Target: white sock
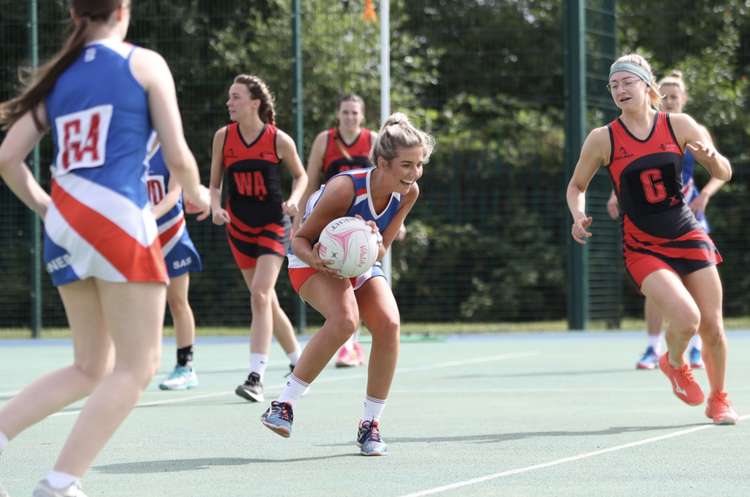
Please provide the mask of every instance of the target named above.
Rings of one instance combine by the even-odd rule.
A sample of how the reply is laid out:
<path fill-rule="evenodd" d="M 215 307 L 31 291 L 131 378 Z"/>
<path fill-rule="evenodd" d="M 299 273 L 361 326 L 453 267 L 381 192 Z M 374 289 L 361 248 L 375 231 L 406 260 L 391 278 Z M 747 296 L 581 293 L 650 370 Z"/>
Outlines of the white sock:
<path fill-rule="evenodd" d="M 286 384 L 277 400 L 279 402 L 286 402 L 293 406 L 294 406 L 296 402 L 305 392 L 309 386 L 309 384 L 301 380 L 292 373 L 287 378 Z"/>
<path fill-rule="evenodd" d="M 4 450 L 7 446 L 9 442 L 9 440 L 6 435 L 2 432 L 0 432 L 0 452 Z"/>
<path fill-rule="evenodd" d="M 661 350 L 661 334 L 657 334 L 659 335 L 648 335 L 648 345 L 653 348 L 656 354 L 660 354 Z"/>
<path fill-rule="evenodd" d="M 289 359 L 291 365 L 296 366 L 297 363 L 301 355 L 301 350 L 298 346 L 293 352 L 286 354 Z"/>
<path fill-rule="evenodd" d="M 699 350 L 702 350 L 702 341 L 701 336 L 697 334 L 692 337 L 689 345 L 691 348 L 695 348 Z"/>
<path fill-rule="evenodd" d="M 52 470 L 47 474 L 46 479 L 51 487 L 58 489 L 66 488 L 73 483 L 81 483 L 78 477 L 65 473 Z"/>
<path fill-rule="evenodd" d="M 385 399 L 377 399 L 371 396 L 367 396 L 364 402 L 364 409 L 363 420 L 378 420 L 381 418 L 385 405 Z"/>
<path fill-rule="evenodd" d="M 258 373 L 262 381 L 268 364 L 268 354 L 250 353 L 250 360 L 249 371 L 250 373 L 254 372 Z"/>

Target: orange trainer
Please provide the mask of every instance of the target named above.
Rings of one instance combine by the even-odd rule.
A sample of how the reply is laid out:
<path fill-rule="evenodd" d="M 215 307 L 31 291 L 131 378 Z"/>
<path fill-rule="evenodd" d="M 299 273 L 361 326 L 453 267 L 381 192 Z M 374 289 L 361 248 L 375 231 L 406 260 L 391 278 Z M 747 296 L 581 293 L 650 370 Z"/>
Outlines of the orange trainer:
<path fill-rule="evenodd" d="M 659 366 L 661 370 L 671 382 L 673 391 L 676 396 L 689 405 L 693 406 L 700 405 L 704 400 L 704 395 L 700 387 L 693 377 L 692 372 L 689 365 L 685 364 L 677 368 L 672 367 L 668 360 L 668 353 L 664 353 L 659 360 Z"/>

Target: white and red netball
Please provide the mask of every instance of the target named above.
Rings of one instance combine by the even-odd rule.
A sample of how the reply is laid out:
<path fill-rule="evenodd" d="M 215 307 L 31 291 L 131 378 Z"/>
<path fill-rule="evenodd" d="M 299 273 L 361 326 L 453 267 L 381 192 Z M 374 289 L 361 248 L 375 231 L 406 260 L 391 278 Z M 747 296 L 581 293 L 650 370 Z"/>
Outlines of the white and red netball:
<path fill-rule="evenodd" d="M 343 277 L 357 277 L 369 270 L 376 261 L 379 250 L 377 236 L 363 219 L 352 217 L 342 217 L 333 220 L 321 231 L 319 238 L 319 254 L 322 259 L 333 261 L 328 265 L 333 269 L 338 270 Z"/>

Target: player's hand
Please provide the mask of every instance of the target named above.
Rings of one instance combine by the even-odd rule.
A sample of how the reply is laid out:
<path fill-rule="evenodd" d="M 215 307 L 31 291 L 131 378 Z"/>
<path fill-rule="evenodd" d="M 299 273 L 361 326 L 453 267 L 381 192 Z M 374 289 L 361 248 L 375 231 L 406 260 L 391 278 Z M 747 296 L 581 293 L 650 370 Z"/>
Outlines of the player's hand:
<path fill-rule="evenodd" d="M 227 211 L 221 208 L 216 209 L 212 210 L 212 222 L 217 225 L 222 225 L 230 223 L 230 219 L 229 215 Z"/>
<path fill-rule="evenodd" d="M 709 161 L 715 160 L 718 153 L 714 146 L 711 144 L 699 140 L 694 142 L 688 142 L 686 145 L 686 149 L 688 149 L 699 163 L 704 164 Z"/>
<path fill-rule="evenodd" d="M 613 193 L 608 200 L 606 207 L 607 207 L 607 211 L 611 219 L 616 220 L 619 218 L 619 206 L 617 198 Z"/>
<path fill-rule="evenodd" d="M 185 189 L 183 194 L 185 201 L 185 211 L 189 214 L 197 214 L 197 220 L 201 221 L 206 219 L 211 214 L 210 203 L 210 194 L 208 189 L 203 185 L 198 185 L 197 191 L 187 192 Z"/>
<path fill-rule="evenodd" d="M 707 206 L 709 200 L 708 196 L 702 193 L 694 198 L 692 202 L 690 202 L 689 206 L 693 213 L 698 217 L 703 215 Z"/>
<path fill-rule="evenodd" d="M 593 220 L 590 216 L 586 216 L 578 219 L 573 223 L 571 233 L 575 241 L 582 245 L 586 243 L 587 239 L 593 235 L 586 229 L 591 225 Z"/>
<path fill-rule="evenodd" d="M 319 251 L 321 245 L 317 241 L 312 247 L 312 257 L 310 261 L 307 261 L 311 267 L 320 272 L 326 274 L 333 276 L 340 279 L 343 279 L 338 270 L 333 269 L 327 266 L 335 261 L 321 258 Z"/>
<path fill-rule="evenodd" d="M 407 229 L 405 225 L 401 223 L 401 225 L 395 239 L 398 241 L 403 241 L 406 237 L 407 233 Z"/>
<path fill-rule="evenodd" d="M 299 212 L 298 206 L 296 202 L 287 201 L 282 203 L 282 211 L 287 215 L 291 217 L 296 217 Z"/>

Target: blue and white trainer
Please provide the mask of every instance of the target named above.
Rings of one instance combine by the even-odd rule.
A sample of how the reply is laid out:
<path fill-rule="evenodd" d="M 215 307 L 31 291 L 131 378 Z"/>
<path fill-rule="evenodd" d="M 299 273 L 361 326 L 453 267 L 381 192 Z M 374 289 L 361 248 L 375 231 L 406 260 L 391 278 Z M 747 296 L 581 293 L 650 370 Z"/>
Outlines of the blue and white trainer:
<path fill-rule="evenodd" d="M 194 369 L 184 366 L 177 365 L 167 378 L 163 382 L 159 384 L 159 389 L 164 390 L 185 390 L 194 388 L 198 386 L 198 380 Z"/>
<path fill-rule="evenodd" d="M 692 369 L 701 369 L 705 367 L 703 362 L 701 350 L 696 347 L 691 347 L 689 351 L 689 362 Z"/>
<path fill-rule="evenodd" d="M 359 424 L 357 439 L 357 445 L 360 449 L 360 454 L 366 456 L 383 456 L 388 454 L 386 442 L 380 437 L 380 430 L 379 421 L 375 420 L 362 420 Z"/>
<path fill-rule="evenodd" d="M 636 365 L 636 369 L 655 369 L 658 365 L 659 357 L 653 347 L 649 346 L 646 350 L 641 358 Z"/>
<path fill-rule="evenodd" d="M 289 438 L 291 434 L 293 419 L 293 410 L 291 404 L 285 402 L 271 401 L 271 407 L 267 409 L 261 417 L 262 424 L 282 437 Z"/>

